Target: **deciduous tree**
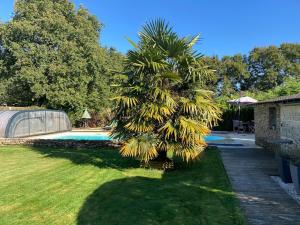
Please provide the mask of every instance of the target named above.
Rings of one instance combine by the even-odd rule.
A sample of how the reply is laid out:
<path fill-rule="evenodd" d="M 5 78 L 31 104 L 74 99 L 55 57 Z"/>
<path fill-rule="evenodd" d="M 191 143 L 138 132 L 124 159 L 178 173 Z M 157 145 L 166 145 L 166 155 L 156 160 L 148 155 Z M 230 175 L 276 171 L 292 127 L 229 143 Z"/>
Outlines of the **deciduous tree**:
<path fill-rule="evenodd" d="M 15 10 L 13 19 L 1 26 L 1 46 L 2 56 L 0 59 L 0 79 L 9 80 L 8 93 L 12 103 L 16 103 L 20 105 L 38 105 L 67 111 L 73 120 L 79 118 L 84 108 L 88 107 L 93 111 L 98 111 L 109 106 L 110 88 L 108 84 L 109 80 L 109 69 L 114 67 L 112 61 L 108 64 L 109 52 L 105 49 L 100 47 L 99 42 L 100 32 L 102 28 L 102 24 L 83 7 L 75 8 L 74 4 L 67 0 L 17 0 L 15 3 Z"/>

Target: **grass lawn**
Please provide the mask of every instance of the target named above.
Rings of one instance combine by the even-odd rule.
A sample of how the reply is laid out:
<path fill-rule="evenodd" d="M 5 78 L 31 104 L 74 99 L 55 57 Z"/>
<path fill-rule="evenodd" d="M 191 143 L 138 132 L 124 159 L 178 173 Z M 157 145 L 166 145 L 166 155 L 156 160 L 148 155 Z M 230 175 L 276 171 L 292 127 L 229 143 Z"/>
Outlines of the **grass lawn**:
<path fill-rule="evenodd" d="M 133 159 L 121 158 L 116 149 L 101 149 L 87 150 L 44 148 L 14 147 L 0 147 L 0 225 L 63 224 L 72 224 L 87 225 L 91 224 L 116 225 L 160 225 L 164 224 L 177 225 L 233 225 L 244 224 L 244 220 L 216 149 L 208 149 L 203 160 L 188 167 L 182 165 L 177 171 L 163 173 L 157 170 L 150 170 L 139 168 L 139 163 Z"/>

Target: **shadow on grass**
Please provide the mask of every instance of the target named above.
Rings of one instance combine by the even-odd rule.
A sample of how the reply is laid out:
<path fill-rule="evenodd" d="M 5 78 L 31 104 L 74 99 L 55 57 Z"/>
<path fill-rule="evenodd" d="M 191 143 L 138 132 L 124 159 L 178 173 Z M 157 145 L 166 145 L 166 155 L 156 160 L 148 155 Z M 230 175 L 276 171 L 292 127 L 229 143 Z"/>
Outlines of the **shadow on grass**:
<path fill-rule="evenodd" d="M 161 179 L 138 176 L 115 180 L 104 184 L 97 189 L 87 198 L 78 215 L 77 220 L 77 225 L 92 225 L 97 224 L 102 225 L 159 225 L 163 224 L 182 225 L 234 225 L 245 224 L 237 202 L 233 194 L 222 164 L 216 150 L 208 152 L 203 161 L 196 163 L 190 167 L 183 167 L 176 171 L 164 173 Z"/>
<path fill-rule="evenodd" d="M 119 170 L 130 168 L 134 168 L 139 167 L 139 162 L 131 158 L 122 158 L 119 153 L 117 148 L 110 147 L 100 148 L 88 149 L 78 148 L 70 148 L 36 147 L 32 147 L 31 149 L 47 157 L 52 158 L 61 158 L 70 160 L 72 163 L 80 165 L 92 165 L 101 168 L 108 168 L 121 169 Z"/>

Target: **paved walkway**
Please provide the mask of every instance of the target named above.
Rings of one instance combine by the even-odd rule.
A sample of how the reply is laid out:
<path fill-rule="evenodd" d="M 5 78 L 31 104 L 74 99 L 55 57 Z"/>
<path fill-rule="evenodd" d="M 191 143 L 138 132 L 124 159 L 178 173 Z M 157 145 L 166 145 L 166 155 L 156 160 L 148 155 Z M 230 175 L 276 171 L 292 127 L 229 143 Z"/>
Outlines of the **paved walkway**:
<path fill-rule="evenodd" d="M 221 155 L 226 169 L 234 189 L 240 201 L 242 207 L 248 220 L 248 225 L 300 225 L 300 205 L 295 201 L 270 178 L 270 175 L 278 175 L 273 157 L 270 153 L 266 152 L 262 149 L 244 148 L 225 148 L 219 147 L 221 151 Z"/>

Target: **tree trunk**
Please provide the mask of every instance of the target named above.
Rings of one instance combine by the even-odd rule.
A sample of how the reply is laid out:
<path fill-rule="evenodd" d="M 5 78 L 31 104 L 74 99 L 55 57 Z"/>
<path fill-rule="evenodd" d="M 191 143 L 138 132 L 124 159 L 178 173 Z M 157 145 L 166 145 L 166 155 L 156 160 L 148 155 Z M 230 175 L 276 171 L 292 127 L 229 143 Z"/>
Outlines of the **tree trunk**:
<path fill-rule="evenodd" d="M 158 151 L 158 156 L 152 161 L 164 161 L 162 162 L 167 161 L 168 161 L 167 155 L 167 151 Z"/>
<path fill-rule="evenodd" d="M 174 164 L 172 160 L 167 157 L 167 151 L 158 151 L 158 156 L 154 159 L 149 161 L 147 164 L 143 165 L 143 166 L 156 169 L 163 170 L 170 170 L 174 169 Z"/>

